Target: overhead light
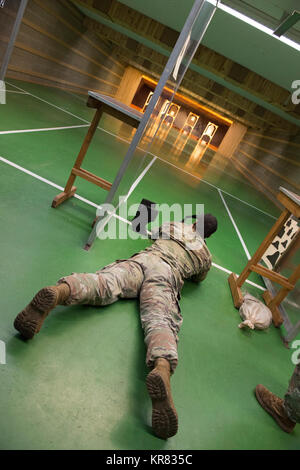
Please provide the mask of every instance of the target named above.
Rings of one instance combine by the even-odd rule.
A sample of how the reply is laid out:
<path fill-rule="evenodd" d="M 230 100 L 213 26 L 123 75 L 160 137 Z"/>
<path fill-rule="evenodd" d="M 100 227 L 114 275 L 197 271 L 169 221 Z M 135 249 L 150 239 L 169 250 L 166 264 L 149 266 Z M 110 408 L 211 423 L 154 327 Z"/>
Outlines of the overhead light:
<path fill-rule="evenodd" d="M 216 0 L 205 0 L 209 3 L 213 5 L 218 7 L 218 8 L 248 24 L 280 41 L 299 51 L 300 51 L 300 44 L 297 43 L 283 36 L 278 37 L 277 35 L 274 35 L 274 31 L 266 26 L 247 16 L 228 6 L 221 3 Z"/>
<path fill-rule="evenodd" d="M 274 35 L 280 37 L 284 34 L 296 24 L 300 19 L 300 12 L 296 11 L 295 11 L 289 15 L 288 16 L 280 25 L 274 32 Z"/>

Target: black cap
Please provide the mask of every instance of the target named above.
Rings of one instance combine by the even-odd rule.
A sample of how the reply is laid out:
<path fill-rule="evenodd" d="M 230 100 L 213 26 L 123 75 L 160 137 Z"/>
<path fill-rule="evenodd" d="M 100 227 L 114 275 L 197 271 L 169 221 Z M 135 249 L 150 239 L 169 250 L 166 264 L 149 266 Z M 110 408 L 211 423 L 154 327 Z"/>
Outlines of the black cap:
<path fill-rule="evenodd" d="M 215 233 L 218 227 L 218 225 L 217 218 L 211 214 L 205 214 L 204 217 L 204 238 L 208 238 L 209 237 L 214 233 Z"/>

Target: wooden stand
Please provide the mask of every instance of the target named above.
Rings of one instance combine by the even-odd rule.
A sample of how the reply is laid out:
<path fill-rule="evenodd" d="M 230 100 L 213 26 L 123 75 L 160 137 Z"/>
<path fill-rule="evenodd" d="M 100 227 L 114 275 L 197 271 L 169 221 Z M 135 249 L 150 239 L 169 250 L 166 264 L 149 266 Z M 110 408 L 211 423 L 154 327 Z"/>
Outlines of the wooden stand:
<path fill-rule="evenodd" d="M 77 189 L 74 185 L 76 177 L 80 177 L 108 191 L 111 189 L 112 183 L 86 170 L 81 167 L 82 164 L 100 121 L 101 117 L 104 112 L 136 128 L 138 127 L 141 117 L 142 116 L 135 117 L 128 115 L 128 110 L 125 105 L 122 110 L 122 104 L 113 99 L 105 97 L 102 95 L 98 95 L 97 99 L 91 96 L 88 99 L 87 106 L 91 108 L 95 108 L 96 112 L 83 143 L 78 156 L 72 169 L 64 190 L 53 199 L 52 207 L 55 208 L 74 195 Z"/>
<path fill-rule="evenodd" d="M 268 290 L 263 295 L 265 302 L 270 309 L 272 313 L 274 325 L 278 328 L 283 322 L 278 306 L 282 301 L 295 286 L 300 276 L 300 264 L 288 279 L 280 274 L 269 269 L 258 263 L 275 237 L 281 230 L 291 215 L 295 215 L 296 219 L 300 217 L 300 199 L 297 195 L 280 187 L 280 192 L 277 197 L 285 208 L 276 222 L 254 255 L 249 261 L 239 277 L 233 273 L 229 276 L 228 280 L 232 295 L 234 304 L 237 309 L 241 307 L 243 300 L 243 296 L 241 287 L 249 276 L 251 272 L 255 272 L 281 285 L 282 287 L 274 298 Z"/>

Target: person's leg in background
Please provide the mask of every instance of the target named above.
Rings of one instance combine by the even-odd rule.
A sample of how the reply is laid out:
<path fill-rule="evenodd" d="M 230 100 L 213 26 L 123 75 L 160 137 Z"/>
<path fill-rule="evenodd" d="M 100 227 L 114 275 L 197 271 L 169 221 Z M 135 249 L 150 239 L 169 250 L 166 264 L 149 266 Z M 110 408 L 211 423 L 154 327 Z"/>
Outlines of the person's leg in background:
<path fill-rule="evenodd" d="M 182 323 L 182 319 L 171 267 L 163 261 L 157 259 L 156 263 L 149 259 L 148 270 L 144 265 L 145 277 L 140 294 L 140 310 L 142 326 L 144 331 L 147 350 L 146 363 L 152 370 L 147 377 L 146 382 L 147 388 L 152 401 L 152 427 L 157 436 L 165 439 L 176 434 L 178 429 L 178 417 L 171 394 L 170 377 L 177 365 L 178 360 L 177 347 L 179 330 Z"/>
<path fill-rule="evenodd" d="M 292 422 L 296 423 L 300 423 L 300 362 L 296 367 L 290 381 L 289 385 L 288 390 L 284 398 L 283 406 L 287 415 Z"/>
<path fill-rule="evenodd" d="M 280 427 L 287 433 L 291 433 L 295 427 L 296 423 L 300 423 L 300 364 L 298 364 L 295 369 L 290 381 L 287 393 L 285 395 L 284 400 L 275 395 L 262 385 L 258 385 L 255 390 L 256 397 L 261 405 L 275 420 Z"/>
<path fill-rule="evenodd" d="M 61 278 L 55 286 L 46 287 L 39 291 L 30 303 L 16 318 L 14 324 L 15 328 L 27 339 L 33 338 L 40 330 L 45 319 L 51 311 L 58 305 L 65 305 L 65 306 L 78 304 L 100 306 L 108 305 L 115 302 L 120 298 L 137 298 L 144 278 L 144 274 L 141 268 L 137 263 L 130 261 L 123 261 L 114 263 L 95 273 L 73 273 L 72 275 Z"/>

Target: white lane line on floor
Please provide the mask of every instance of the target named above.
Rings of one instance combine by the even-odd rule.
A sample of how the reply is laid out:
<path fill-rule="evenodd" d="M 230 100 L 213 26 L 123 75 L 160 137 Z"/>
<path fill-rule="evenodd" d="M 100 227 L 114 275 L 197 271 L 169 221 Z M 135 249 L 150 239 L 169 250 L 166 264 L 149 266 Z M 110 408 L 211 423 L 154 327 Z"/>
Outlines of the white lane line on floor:
<path fill-rule="evenodd" d="M 148 154 L 156 158 L 162 162 L 169 165 L 193 178 L 210 186 L 217 190 L 219 190 L 235 199 L 244 204 L 262 213 L 267 216 L 272 218 L 276 220 L 276 217 L 249 203 L 228 192 L 201 178 L 179 167 L 171 162 L 160 157 L 156 155 L 149 151 Z M 128 144 L 130 144 L 130 140 L 128 140 L 113 133 L 103 128 L 98 127 L 98 129 Z M 139 146 L 138 149 L 143 150 Z"/>
<path fill-rule="evenodd" d="M 5 90 L 5 92 L 3 90 L 3 93 L 10 93 L 18 94 L 29 95 L 29 93 L 24 91 L 25 92 L 10 90 Z"/>
<path fill-rule="evenodd" d="M 115 207 L 114 211 L 109 213 L 110 217 L 99 222 L 102 231 L 105 228 L 113 216 L 116 216 L 116 211 L 119 210 L 120 206 L 127 202 L 130 196 L 134 190 L 138 185 L 148 171 L 156 160 L 154 157 L 151 161 L 143 171 L 133 183 L 130 188 L 125 198 L 120 200 L 119 198 L 119 204 Z M 101 222 L 104 220 L 105 223 L 101 225 Z"/>
<path fill-rule="evenodd" d="M 54 131 L 64 130 L 71 129 L 82 128 L 90 126 L 88 124 L 84 124 L 82 125 L 71 126 L 59 127 L 48 128 L 32 129 L 27 129 L 7 131 L 0 131 L 0 135 L 12 134 L 27 133 L 39 132 Z"/>
<path fill-rule="evenodd" d="M 201 178 L 196 176 L 181 168 L 149 152 L 150 155 L 155 157 L 161 161 L 168 164 L 172 166 L 178 170 L 183 172 L 196 179 L 218 190 L 220 189 L 223 193 L 228 195 L 237 200 L 249 206 L 274 219 L 276 219 L 276 217 L 239 198 L 230 193 L 223 190 Z M 22 91 L 43 102 L 77 118 L 78 119 L 90 125 L 90 122 L 76 115 L 71 113 L 63 108 L 57 106 L 37 96 L 32 94 L 21 88 L 8 82 L 9 85 L 14 87 Z M 98 126 L 98 129 L 125 142 L 129 143 L 131 142 L 117 135 L 106 130 Z"/>
<path fill-rule="evenodd" d="M 244 241 L 238 228 L 231 213 L 225 200 L 221 191 L 222 190 L 218 190 L 220 196 L 228 214 L 231 221 L 234 227 L 242 245 L 246 255 L 249 261 L 251 258 L 251 256 Z"/>
<path fill-rule="evenodd" d="M 126 197 L 128 199 L 129 197 L 133 192 L 136 188 L 137 186 L 146 174 L 150 169 L 157 159 L 157 158 L 155 155 L 154 157 L 151 161 L 143 171 L 134 182 L 130 188 Z"/>
<path fill-rule="evenodd" d="M 11 161 L 4 158 L 5 157 L 0 156 L 0 161 L 1 161 L 35 178 L 51 186 L 61 190 L 63 191 L 65 189 L 60 186 L 54 183 L 49 180 L 42 177 L 18 165 Z"/>
<path fill-rule="evenodd" d="M 16 164 L 15 163 L 0 156 L 0 161 L 9 165 L 32 177 L 49 185 L 64 192 L 64 188 L 54 183 L 53 182 L 34 173 Z M 74 197 L 79 200 L 97 209 L 102 206 L 95 203 L 94 203 L 85 198 L 84 198 L 77 194 L 75 194 Z M 128 224 L 132 224 L 129 221 L 117 215 L 115 215 L 115 217 L 124 222 Z"/>
<path fill-rule="evenodd" d="M 212 267 L 213 266 L 219 270 L 220 270 L 230 275 L 232 272 L 229 270 L 215 263 L 212 263 Z M 251 281 L 247 280 L 246 281 L 247 283 L 263 291 L 264 291 L 266 290 L 267 289 Z"/>
<path fill-rule="evenodd" d="M 37 96 L 32 94 L 33 93 L 27 92 L 25 90 L 12 84 L 8 82 L 7 82 L 9 85 L 14 87 L 17 89 L 26 93 L 42 102 L 43 102 L 51 106 L 76 118 L 90 125 L 90 122 L 64 109 Z"/>
<path fill-rule="evenodd" d="M 39 97 L 28 92 L 27 92 L 21 88 L 9 83 L 12 86 L 17 88 L 18 89 L 23 91 L 33 97 L 61 111 L 71 115 L 76 118 L 90 125 L 90 122 L 72 113 L 71 113 L 63 108 L 57 106 Z M 115 134 L 110 132 L 103 128 L 99 127 L 96 127 L 100 130 L 127 143 L 129 144 L 131 142 L 126 139 L 121 137 L 120 137 Z"/>
<path fill-rule="evenodd" d="M 276 220 L 276 217 L 249 203 L 228 192 L 201 178 L 179 167 L 171 162 L 160 157 L 156 155 L 151 152 L 148 152 L 148 154 L 154 157 L 155 157 L 162 162 L 169 165 L 193 178 L 210 186 L 217 190 L 219 190 L 235 199 L 244 204 L 258 211 L 259 211 L 265 215 L 272 218 Z M 98 127 L 98 129 L 128 144 L 130 144 L 130 141 L 100 127 Z M 139 146 L 138 149 L 142 150 Z"/>
<path fill-rule="evenodd" d="M 22 172 L 31 176 L 53 187 L 62 191 L 64 190 L 64 188 L 56 184 L 51 181 L 36 174 L 0 156 L 0 161 L 9 165 L 17 169 Z M 74 197 L 79 200 L 95 208 L 98 208 L 102 206 L 96 204 L 92 202 L 87 199 L 75 194 Z M 229 274 L 233 273 L 229 270 L 215 263 L 212 263 L 215 268 Z M 259 289 L 264 291 L 264 288 L 246 279 L 246 283 L 250 284 L 255 287 Z M 131 225 L 131 222 L 119 216 L 115 215 L 115 217 L 129 225 Z"/>
<path fill-rule="evenodd" d="M 170 162 L 159 157 L 157 157 L 158 159 L 167 164 L 172 166 L 178 170 L 183 172 L 192 177 L 210 186 L 223 193 L 228 195 L 242 203 L 249 206 L 256 210 L 261 212 L 267 216 L 276 219 L 276 217 L 249 203 L 226 191 L 203 179 L 195 175 L 188 172 L 188 171 L 181 168 Z M 152 155 L 154 154 L 149 153 Z"/>

